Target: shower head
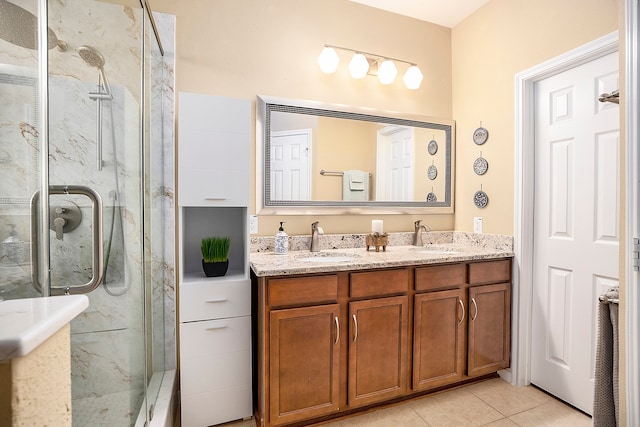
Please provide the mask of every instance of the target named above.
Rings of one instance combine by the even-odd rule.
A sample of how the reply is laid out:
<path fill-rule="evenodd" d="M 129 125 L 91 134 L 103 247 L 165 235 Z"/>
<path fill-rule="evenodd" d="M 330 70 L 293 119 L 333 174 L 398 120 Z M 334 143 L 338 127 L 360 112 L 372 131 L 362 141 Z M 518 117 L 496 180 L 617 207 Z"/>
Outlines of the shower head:
<path fill-rule="evenodd" d="M 30 12 L 6 0 L 0 0 L 0 38 L 17 46 L 35 50 L 38 46 L 38 18 Z M 59 51 L 66 51 L 68 47 L 67 43 L 58 39 L 54 31 L 48 28 L 48 48 L 58 47 Z"/>
<path fill-rule="evenodd" d="M 105 60 L 102 54 L 95 48 L 91 46 L 83 45 L 78 48 L 78 52 L 80 56 L 88 65 L 101 69 L 104 68 Z"/>
<path fill-rule="evenodd" d="M 104 70 L 105 60 L 104 56 L 95 48 L 91 46 L 86 45 L 78 46 L 78 53 L 82 60 L 90 66 L 98 68 L 107 95 L 111 98 L 111 92 L 109 84 Z"/>

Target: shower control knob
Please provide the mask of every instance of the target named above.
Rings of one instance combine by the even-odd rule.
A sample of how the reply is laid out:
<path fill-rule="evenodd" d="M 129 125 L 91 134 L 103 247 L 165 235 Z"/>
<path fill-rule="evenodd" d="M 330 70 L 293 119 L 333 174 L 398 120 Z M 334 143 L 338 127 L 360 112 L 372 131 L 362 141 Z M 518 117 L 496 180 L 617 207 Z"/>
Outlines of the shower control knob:
<path fill-rule="evenodd" d="M 54 228 L 55 226 L 56 239 L 61 240 L 63 239 L 63 230 L 66 223 L 65 219 L 61 217 L 58 217 L 54 219 Z"/>
<path fill-rule="evenodd" d="M 64 200 L 64 204 L 51 206 L 50 215 L 50 221 L 49 228 L 56 233 L 56 239 L 63 240 L 63 234 L 68 233 L 76 229 L 80 224 L 82 220 L 82 214 L 80 208 L 73 202 L 69 200 Z"/>

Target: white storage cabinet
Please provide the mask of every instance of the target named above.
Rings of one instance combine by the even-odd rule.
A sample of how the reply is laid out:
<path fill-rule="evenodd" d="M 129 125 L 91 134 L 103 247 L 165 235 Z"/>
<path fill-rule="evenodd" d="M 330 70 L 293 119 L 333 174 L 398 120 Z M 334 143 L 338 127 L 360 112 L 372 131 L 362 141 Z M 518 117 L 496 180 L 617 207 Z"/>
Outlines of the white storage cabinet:
<path fill-rule="evenodd" d="M 179 246 L 179 306 L 181 413 L 181 426 L 186 427 L 209 426 L 252 416 L 251 327 L 251 295 L 248 258 L 249 251 L 248 212 L 250 185 L 251 101 L 181 92 L 179 96 L 178 162 Z M 202 271 L 200 247 L 201 238 L 212 236 L 227 236 L 231 238 L 228 273 L 223 277 L 207 278 Z"/>

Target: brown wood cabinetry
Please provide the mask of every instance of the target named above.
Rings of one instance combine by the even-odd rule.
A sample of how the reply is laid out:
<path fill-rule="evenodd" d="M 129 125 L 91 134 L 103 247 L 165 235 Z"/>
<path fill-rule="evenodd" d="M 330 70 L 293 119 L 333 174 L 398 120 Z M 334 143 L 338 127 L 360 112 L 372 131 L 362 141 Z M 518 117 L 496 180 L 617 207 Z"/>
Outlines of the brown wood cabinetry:
<path fill-rule="evenodd" d="M 278 310 L 271 311 L 269 335 L 270 347 L 270 378 L 269 393 L 271 398 L 270 409 L 271 425 L 279 425 L 334 412 L 339 409 L 339 312 L 337 303 L 310 307 Z"/>
<path fill-rule="evenodd" d="M 510 295 L 511 261 L 507 260 L 492 261 L 416 268 L 415 291 L 429 291 L 415 294 L 414 310 L 413 391 L 424 390 L 458 382 L 465 377 L 481 376 L 509 367 L 510 337 Z"/>
<path fill-rule="evenodd" d="M 505 283 L 491 285 L 474 286 L 469 288 L 468 359 L 467 368 L 469 376 L 479 376 L 509 367 L 510 343 L 510 283 Z"/>
<path fill-rule="evenodd" d="M 423 293 L 415 296 L 414 311 L 413 377 L 413 390 L 418 391 L 438 387 L 460 381 L 464 375 L 465 347 L 465 293 L 464 289 L 453 289 L 449 290 Z"/>
<path fill-rule="evenodd" d="M 478 376 L 493 372 L 508 367 L 510 360 L 511 290 L 511 259 L 492 261 L 469 263 L 468 319 L 468 352 L 467 375 L 472 376 Z"/>
<path fill-rule="evenodd" d="M 404 395 L 407 390 L 407 366 L 408 296 L 401 296 L 358 301 L 349 303 L 350 326 L 348 400 L 350 408 L 365 405 Z"/>
<path fill-rule="evenodd" d="M 432 389 L 459 383 L 470 378 L 491 373 L 509 366 L 511 259 L 496 260 L 310 275 L 254 278 L 255 348 L 258 387 L 255 398 L 258 421 L 261 427 L 301 424 L 317 421 L 391 400 L 409 397 Z"/>

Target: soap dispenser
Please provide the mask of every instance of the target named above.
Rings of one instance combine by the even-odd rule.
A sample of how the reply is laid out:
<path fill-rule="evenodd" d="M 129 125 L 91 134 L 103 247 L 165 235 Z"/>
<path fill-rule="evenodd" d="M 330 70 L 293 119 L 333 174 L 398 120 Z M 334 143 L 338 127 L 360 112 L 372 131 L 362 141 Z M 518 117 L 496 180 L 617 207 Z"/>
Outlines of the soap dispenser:
<path fill-rule="evenodd" d="M 284 222 L 280 222 L 280 226 L 278 231 L 275 237 L 275 242 L 274 249 L 275 253 L 283 255 L 288 253 L 289 242 L 288 240 L 289 238 L 283 227 Z"/>

